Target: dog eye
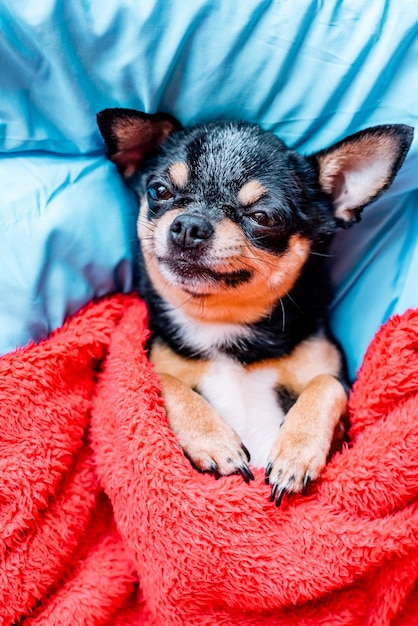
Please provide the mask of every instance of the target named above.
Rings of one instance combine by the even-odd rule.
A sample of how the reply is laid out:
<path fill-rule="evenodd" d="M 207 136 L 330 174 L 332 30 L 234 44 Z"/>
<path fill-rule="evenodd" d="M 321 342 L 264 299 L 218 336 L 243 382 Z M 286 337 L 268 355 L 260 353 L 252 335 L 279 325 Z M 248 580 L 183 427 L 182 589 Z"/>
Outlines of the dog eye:
<path fill-rule="evenodd" d="M 247 216 L 258 225 L 264 227 L 273 227 L 277 224 L 274 218 L 269 215 L 263 211 L 256 211 L 252 213 Z"/>
<path fill-rule="evenodd" d="M 154 201 L 166 201 L 172 198 L 174 196 L 163 184 L 160 184 L 149 187 L 147 191 L 149 198 Z"/>

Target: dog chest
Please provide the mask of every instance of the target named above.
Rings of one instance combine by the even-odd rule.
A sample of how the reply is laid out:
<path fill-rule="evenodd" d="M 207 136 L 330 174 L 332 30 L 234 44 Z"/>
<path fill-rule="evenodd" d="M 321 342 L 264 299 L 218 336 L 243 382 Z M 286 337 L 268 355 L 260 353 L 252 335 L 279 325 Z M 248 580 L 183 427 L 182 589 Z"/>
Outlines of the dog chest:
<path fill-rule="evenodd" d="M 251 454 L 251 465 L 258 467 L 264 467 L 271 448 L 278 435 L 280 427 L 284 418 L 284 413 L 279 404 L 278 397 L 275 387 L 277 383 L 277 373 L 267 367 L 263 367 L 249 372 L 239 363 L 225 357 L 214 360 L 207 369 L 199 384 L 198 390 L 215 409 L 225 421 L 233 427 Z"/>

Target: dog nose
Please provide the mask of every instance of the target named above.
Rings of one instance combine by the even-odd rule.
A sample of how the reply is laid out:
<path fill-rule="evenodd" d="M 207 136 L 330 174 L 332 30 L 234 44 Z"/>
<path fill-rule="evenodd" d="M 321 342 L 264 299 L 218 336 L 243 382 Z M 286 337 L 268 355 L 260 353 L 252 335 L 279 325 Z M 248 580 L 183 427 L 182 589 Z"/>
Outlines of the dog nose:
<path fill-rule="evenodd" d="M 189 214 L 185 213 L 177 216 L 173 221 L 170 227 L 170 236 L 173 242 L 184 248 L 195 248 L 205 244 L 211 237 L 214 232 L 214 229 L 210 221 L 204 217 L 200 215 Z"/>

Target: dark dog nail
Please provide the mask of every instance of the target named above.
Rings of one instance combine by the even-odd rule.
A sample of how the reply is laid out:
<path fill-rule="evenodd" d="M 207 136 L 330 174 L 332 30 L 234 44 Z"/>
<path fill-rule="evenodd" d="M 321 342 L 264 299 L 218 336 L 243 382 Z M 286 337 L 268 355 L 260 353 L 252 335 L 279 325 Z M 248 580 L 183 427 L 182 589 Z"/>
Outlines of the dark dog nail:
<path fill-rule="evenodd" d="M 278 485 L 276 482 L 272 487 L 270 497 L 270 502 L 272 502 L 275 500 L 277 489 L 278 491 Z"/>
<path fill-rule="evenodd" d="M 303 481 L 302 490 L 302 495 L 306 495 L 306 492 L 311 480 L 308 474 L 307 473 L 304 477 Z"/>
<path fill-rule="evenodd" d="M 277 508 L 278 507 L 280 506 L 283 498 L 284 493 L 286 492 L 286 488 L 284 487 L 283 487 L 278 491 L 275 504 Z"/>
<path fill-rule="evenodd" d="M 251 459 L 250 454 L 247 448 L 242 444 L 241 443 L 241 447 L 245 454 L 247 458 L 248 463 Z"/>
<path fill-rule="evenodd" d="M 220 472 L 219 474 L 217 463 L 213 462 L 210 467 L 210 472 L 213 473 L 213 474 L 217 481 L 221 476 Z"/>
<path fill-rule="evenodd" d="M 254 477 L 250 469 L 246 465 L 238 468 L 239 473 L 240 473 L 244 480 L 247 484 L 252 480 L 254 480 Z"/>

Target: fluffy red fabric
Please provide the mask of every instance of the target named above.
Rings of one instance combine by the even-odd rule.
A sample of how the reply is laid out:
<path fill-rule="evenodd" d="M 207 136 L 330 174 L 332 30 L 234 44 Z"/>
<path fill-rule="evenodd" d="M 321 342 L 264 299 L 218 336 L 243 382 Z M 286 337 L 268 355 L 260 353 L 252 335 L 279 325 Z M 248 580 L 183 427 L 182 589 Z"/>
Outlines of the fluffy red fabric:
<path fill-rule="evenodd" d="M 123 626 L 322 625 L 416 626 L 418 622 L 418 502 L 418 311 L 391 319 L 372 342 L 351 397 L 352 444 L 335 457 L 306 497 L 285 498 L 279 510 L 268 502 L 269 491 L 259 470 L 249 486 L 238 476 L 217 479 L 193 471 L 167 425 L 158 383 L 142 349 L 147 335 L 145 306 L 134 297 L 115 296 L 88 307 L 42 344 L 0 358 L 1 442 L 0 507 L 0 622 L 50 625 L 110 625 Z"/>

